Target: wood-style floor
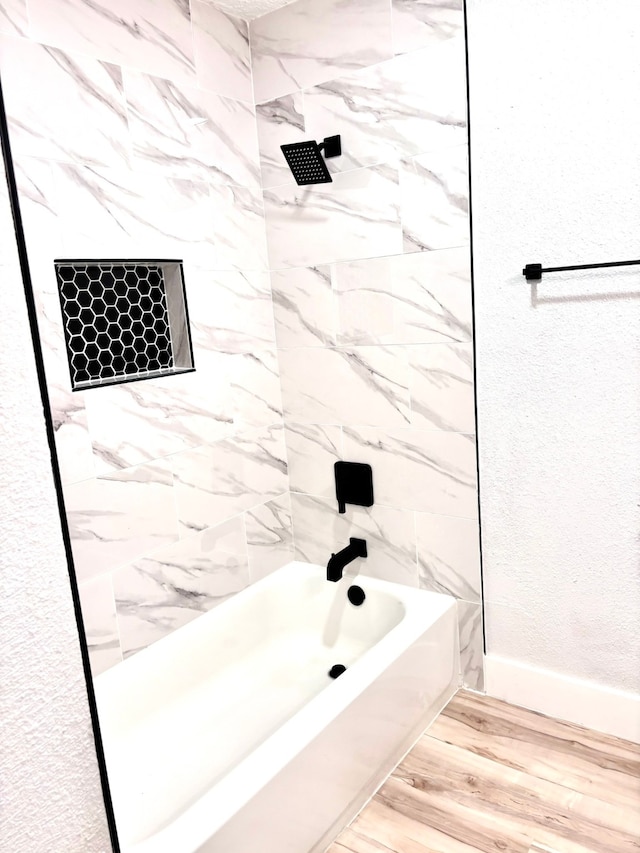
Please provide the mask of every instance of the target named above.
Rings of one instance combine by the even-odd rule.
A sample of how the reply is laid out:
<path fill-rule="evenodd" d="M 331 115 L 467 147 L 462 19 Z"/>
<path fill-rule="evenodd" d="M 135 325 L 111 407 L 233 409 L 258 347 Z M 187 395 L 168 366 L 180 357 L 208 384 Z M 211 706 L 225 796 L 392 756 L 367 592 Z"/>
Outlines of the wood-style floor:
<path fill-rule="evenodd" d="M 640 746 L 562 722 L 493 699 L 468 692 L 459 692 L 366 807 L 330 848 L 328 853 L 530 853 L 640 853 Z"/>

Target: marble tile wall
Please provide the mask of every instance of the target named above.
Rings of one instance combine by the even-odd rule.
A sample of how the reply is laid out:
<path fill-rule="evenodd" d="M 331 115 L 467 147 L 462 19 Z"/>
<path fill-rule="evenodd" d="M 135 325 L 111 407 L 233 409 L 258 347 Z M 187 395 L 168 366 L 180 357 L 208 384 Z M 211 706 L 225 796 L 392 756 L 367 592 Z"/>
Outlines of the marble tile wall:
<path fill-rule="evenodd" d="M 205 0 L 68 1 L 63 16 L 46 0 L 12 0 L 0 12 L 0 59 L 71 532 L 94 673 L 100 672 L 164 636 L 293 558 L 323 562 L 355 532 L 371 543 L 365 571 L 407 584 L 450 593 L 459 600 L 461 646 L 467 685 L 482 690 L 482 636 L 473 389 L 471 291 L 467 202 L 467 136 L 462 0 L 300 0 L 246 25 Z M 53 267 L 54 257 L 174 257 L 183 258 L 197 372 L 188 375 L 71 393 Z M 281 158 L 280 143 L 341 133 L 344 155 L 328 162 L 334 183 L 298 188 Z M 333 493 L 333 462 L 340 458 L 372 463 L 377 504 L 337 515 Z"/>
<path fill-rule="evenodd" d="M 466 685 L 482 691 L 482 621 L 476 461 L 469 224 L 464 26 L 462 1 L 443 0 L 300 0 L 250 23 L 250 30 L 266 226 L 290 481 L 295 557 L 321 564 L 354 535 L 366 538 L 370 552 L 361 572 L 454 596 L 458 601 L 463 674 Z M 334 183 L 298 188 L 281 156 L 280 144 L 341 134 L 344 155 L 327 161 Z M 337 514 L 332 465 L 339 458 L 372 464 L 376 502 L 372 508 L 348 507 L 345 516 Z"/>
<path fill-rule="evenodd" d="M 0 64 L 43 344 L 73 549 L 93 670 L 97 674 L 193 619 L 293 558 L 291 511 L 271 289 L 268 269 L 256 117 L 253 99 L 248 25 L 201 0 L 121 0 L 93 3 L 71 0 L 62 9 L 45 0 L 8 0 L 0 13 Z M 53 262 L 58 257 L 183 258 L 196 366 L 195 373 L 71 393 Z"/>

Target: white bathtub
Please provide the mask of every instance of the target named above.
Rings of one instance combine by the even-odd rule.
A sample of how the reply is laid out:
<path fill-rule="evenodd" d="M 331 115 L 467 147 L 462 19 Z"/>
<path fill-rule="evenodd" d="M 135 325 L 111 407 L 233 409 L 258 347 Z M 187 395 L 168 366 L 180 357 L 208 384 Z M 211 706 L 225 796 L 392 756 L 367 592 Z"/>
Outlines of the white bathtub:
<path fill-rule="evenodd" d="M 324 568 L 294 562 L 95 679 L 100 721 L 122 853 L 308 853 L 322 850 L 359 810 L 422 731 L 431 722 L 458 688 L 459 672 L 455 601 L 449 597 L 360 576 L 327 583 Z M 348 603 L 347 588 L 356 581 L 368 595 L 360 608 Z M 335 681 L 326 674 L 333 664 L 345 664 L 348 670 Z"/>

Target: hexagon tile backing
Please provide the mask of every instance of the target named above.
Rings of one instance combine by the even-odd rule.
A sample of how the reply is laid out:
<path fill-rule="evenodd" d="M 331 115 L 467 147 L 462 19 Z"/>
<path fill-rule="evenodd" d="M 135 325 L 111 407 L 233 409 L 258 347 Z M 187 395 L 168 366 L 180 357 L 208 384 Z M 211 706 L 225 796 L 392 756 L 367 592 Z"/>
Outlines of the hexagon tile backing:
<path fill-rule="evenodd" d="M 55 264 L 65 330 L 69 365 L 73 390 L 194 369 L 193 364 L 181 265 L 180 261 L 79 261 L 59 260 Z"/>

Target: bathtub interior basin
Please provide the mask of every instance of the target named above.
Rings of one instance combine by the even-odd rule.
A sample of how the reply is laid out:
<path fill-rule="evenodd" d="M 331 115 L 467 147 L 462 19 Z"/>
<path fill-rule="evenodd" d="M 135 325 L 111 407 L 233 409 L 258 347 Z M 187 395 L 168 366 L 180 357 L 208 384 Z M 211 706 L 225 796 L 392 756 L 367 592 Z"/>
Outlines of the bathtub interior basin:
<path fill-rule="evenodd" d="M 140 853 L 188 853 L 231 849 L 230 842 L 215 846 L 216 833 L 291 760 L 381 674 L 433 621 L 452 609 L 452 599 L 364 577 L 357 580 L 367 593 L 363 606 L 355 607 L 347 599 L 348 577 L 338 584 L 328 583 L 321 568 L 302 563 L 292 563 L 95 679 L 96 695 L 120 843 L 124 851 Z M 328 674 L 335 664 L 346 666 L 346 672 L 335 681 Z"/>

